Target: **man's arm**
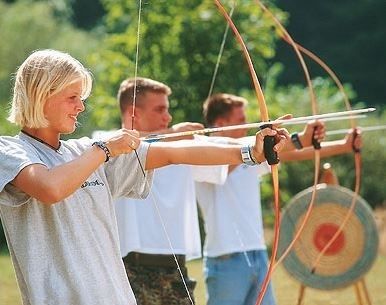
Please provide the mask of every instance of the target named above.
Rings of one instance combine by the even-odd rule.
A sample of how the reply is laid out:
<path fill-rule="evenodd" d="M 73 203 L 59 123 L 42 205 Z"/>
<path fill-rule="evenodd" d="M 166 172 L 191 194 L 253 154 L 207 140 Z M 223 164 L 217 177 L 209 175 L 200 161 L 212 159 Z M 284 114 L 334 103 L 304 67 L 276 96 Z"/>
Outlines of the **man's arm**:
<path fill-rule="evenodd" d="M 204 129 L 204 125 L 200 123 L 190 122 L 182 122 L 165 129 L 152 131 L 139 131 L 141 137 L 145 137 L 153 135 L 166 134 L 181 132 L 192 131 L 203 129 Z M 183 137 L 179 137 L 162 140 L 165 141 L 174 141 L 187 139 L 191 139 L 194 137 L 192 136 L 185 136 Z"/>
<path fill-rule="evenodd" d="M 350 131 L 344 139 L 340 140 L 323 142 L 321 143 L 320 156 L 323 158 L 352 152 L 353 148 L 360 149 L 362 146 L 362 139 L 360 133 L 356 133 L 356 136 L 354 131 Z M 314 158 L 314 150 L 315 150 L 313 146 L 309 146 L 299 150 L 289 150 L 280 152 L 280 159 L 282 162 L 297 161 L 306 160 L 310 160 Z"/>
<path fill-rule="evenodd" d="M 241 151 L 241 145 L 224 145 L 209 143 L 203 143 L 192 140 L 182 140 L 184 141 L 162 142 L 157 142 L 152 144 L 148 151 L 146 163 L 146 169 L 152 169 L 172 164 L 210 165 L 233 164 L 242 164 Z M 258 163 L 265 161 L 263 146 L 264 136 L 275 136 L 277 141 L 273 149 L 277 152 L 281 152 L 289 138 L 288 132 L 284 129 L 271 129 L 267 128 L 257 133 L 255 137 L 255 143 L 250 151 L 253 157 Z"/>

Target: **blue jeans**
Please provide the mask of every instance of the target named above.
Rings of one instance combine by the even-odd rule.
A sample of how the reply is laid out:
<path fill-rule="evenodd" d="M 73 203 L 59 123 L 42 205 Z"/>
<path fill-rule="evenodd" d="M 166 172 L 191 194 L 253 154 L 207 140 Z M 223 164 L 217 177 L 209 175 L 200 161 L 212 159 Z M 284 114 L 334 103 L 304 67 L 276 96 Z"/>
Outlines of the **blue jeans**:
<path fill-rule="evenodd" d="M 251 250 L 253 251 L 242 252 L 216 257 L 208 257 L 204 259 L 204 271 L 207 290 L 207 305 L 255 305 L 261 286 L 267 271 L 268 257 L 266 250 Z M 271 282 L 268 287 L 262 303 L 264 305 L 276 305 Z"/>

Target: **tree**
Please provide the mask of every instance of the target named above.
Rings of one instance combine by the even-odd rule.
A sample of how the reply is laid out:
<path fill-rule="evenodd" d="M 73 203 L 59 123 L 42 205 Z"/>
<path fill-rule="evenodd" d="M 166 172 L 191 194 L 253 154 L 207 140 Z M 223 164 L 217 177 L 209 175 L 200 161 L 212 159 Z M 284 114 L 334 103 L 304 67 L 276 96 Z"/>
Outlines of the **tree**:
<path fill-rule="evenodd" d="M 386 142 L 381 130 L 377 132 L 363 132 L 364 143 L 362 153 L 361 189 L 360 194 L 372 207 L 385 205 L 386 191 L 384 184 L 384 167 L 386 163 L 386 156 L 384 152 L 386 148 Z M 267 100 L 271 103 L 270 107 L 273 117 L 286 113 L 291 113 L 296 116 L 310 115 L 310 100 L 308 94 L 308 90 L 301 85 L 278 86 L 275 81 L 282 68 L 279 64 L 272 67 L 272 68 L 273 79 L 268 84 L 265 93 Z M 282 164 L 280 170 L 281 191 L 282 205 L 297 193 L 313 185 L 314 163 L 312 159 L 311 161 L 293 162 Z M 345 110 L 342 97 L 330 80 L 316 77 L 313 81 L 320 113 L 339 111 Z M 356 176 L 353 153 L 324 159 L 321 163 L 330 162 L 333 166 L 338 176 L 341 185 L 353 190 Z M 357 122 L 357 126 L 371 126 L 380 125 L 386 120 L 386 112 L 378 111 L 367 118 Z M 262 197 L 267 209 L 272 205 L 272 187 L 269 179 L 266 178 L 262 188 Z M 327 131 L 345 128 L 351 128 L 350 121 L 326 122 Z M 348 83 L 345 87 L 348 97 L 353 98 L 356 94 Z M 298 131 L 301 126 L 287 126 L 290 132 Z M 326 140 L 342 139 L 344 134 L 327 138 Z M 256 111 L 253 107 L 249 109 L 249 117 L 254 116 Z M 362 108 L 364 104 L 355 104 L 353 108 Z"/>
<path fill-rule="evenodd" d="M 12 82 L 11 78 L 16 69 L 22 62 L 32 51 L 37 49 L 52 48 L 68 52 L 85 63 L 89 52 L 97 48 L 97 38 L 92 32 L 88 33 L 75 29 L 69 23 L 55 17 L 55 12 L 53 7 L 49 6 L 42 2 L 21 1 L 14 4 L 7 4 L 0 1 L 0 13 L 1 17 L 0 22 L 0 58 L 0 104 L 3 109 L 7 109 L 7 104 L 10 99 Z M 7 114 L 5 110 L 0 113 L 0 134 L 9 134 L 15 132 L 17 129 L 5 120 Z"/>
<path fill-rule="evenodd" d="M 386 99 L 386 89 L 384 85 L 384 68 L 386 64 L 386 57 L 380 52 L 386 48 L 386 21 L 385 16 L 386 4 L 384 0 L 337 1 L 329 0 L 325 1 L 287 0 L 277 0 L 278 6 L 284 10 L 289 12 L 291 17 L 288 23 L 288 29 L 295 40 L 317 54 L 331 66 L 344 81 L 352 84 L 358 93 L 356 102 L 361 101 L 370 106 L 379 106 L 383 107 Z M 275 60 L 283 62 L 286 68 L 280 79 L 282 85 L 302 81 L 297 62 L 293 60 L 293 53 L 285 43 L 279 43 Z M 320 69 L 314 68 L 313 75 L 326 75 Z"/>
<path fill-rule="evenodd" d="M 176 121 L 189 120 L 201 121 L 201 106 L 209 91 L 210 80 L 212 76 L 226 23 L 211 1 L 166 1 L 145 3 L 141 13 L 138 66 L 138 75 L 159 80 L 172 87 L 171 108 Z M 114 101 L 110 97 L 115 96 L 119 84 L 123 79 L 134 76 L 136 55 L 138 6 L 134 1 L 113 1 L 105 0 L 107 33 L 110 33 L 103 44 L 103 49 L 93 55 L 93 63 L 98 71 L 96 92 L 99 97 L 96 103 L 93 122 L 101 128 L 113 124 L 118 125 L 118 110 Z M 255 3 L 237 5 L 233 17 L 249 48 L 259 75 L 264 76 L 266 69 L 265 59 L 273 56 L 276 37 L 272 29 Z M 226 91 L 236 93 L 243 89 L 251 88 L 251 81 L 245 61 L 231 32 L 228 36 L 215 87 L 215 91 Z M 109 113 L 109 117 L 104 113 Z"/>
<path fill-rule="evenodd" d="M 176 121 L 188 120 L 201 121 L 201 105 L 207 94 L 225 24 L 222 18 L 209 2 L 193 1 L 186 3 L 175 1 L 169 1 L 167 6 L 163 1 L 143 6 L 139 46 L 138 75 L 158 79 L 170 85 L 174 91 L 171 101 L 171 110 Z M 134 3 L 125 1 L 106 1 L 106 30 L 109 34 L 104 44 L 105 48 L 92 56 L 97 70 L 97 78 L 92 123 L 101 128 L 108 126 L 119 127 L 119 116 L 115 96 L 118 87 L 121 80 L 134 74 L 138 6 Z M 280 86 L 276 81 L 284 69 L 279 65 L 268 65 L 275 51 L 275 36 L 272 27 L 272 21 L 263 16 L 257 6 L 236 6 L 234 19 L 245 39 L 253 57 L 259 77 L 263 84 L 271 118 L 276 117 L 285 113 L 292 113 L 296 116 L 307 115 L 311 113 L 310 99 L 308 89 L 301 85 Z M 227 42 L 216 83 L 215 91 L 224 91 L 242 95 L 250 101 L 249 114 L 249 121 L 259 120 L 256 98 L 251 89 L 250 77 L 238 47 L 230 32 Z M 282 166 L 282 196 L 285 202 L 299 191 L 311 185 L 313 180 L 313 161 Z M 331 81 L 323 78 L 316 78 L 313 82 L 317 95 L 320 113 L 344 110 L 343 98 Z M 352 189 L 354 178 L 354 164 L 349 156 L 331 159 L 339 164 L 338 173 L 342 178 L 342 184 Z M 365 178 L 362 189 L 367 196 L 373 190 L 371 197 L 366 198 L 373 205 L 379 204 L 384 192 L 381 185 L 374 190 Z M 271 184 L 263 184 L 263 195 L 268 207 L 271 200 Z M 327 125 L 329 129 L 349 127 L 349 121 Z M 351 100 L 356 98 L 356 93 L 349 84 L 344 84 Z M 378 152 L 382 148 L 366 141 L 370 149 Z M 286 19 L 281 11 L 274 12 L 281 19 Z M 304 74 L 300 71 L 297 72 L 304 84 Z M 380 164 L 385 162 L 384 158 L 378 156 Z M 293 56 L 292 61 L 298 66 L 297 60 Z M 364 164 L 369 163 L 364 153 Z M 363 103 L 355 106 L 362 107 Z"/>

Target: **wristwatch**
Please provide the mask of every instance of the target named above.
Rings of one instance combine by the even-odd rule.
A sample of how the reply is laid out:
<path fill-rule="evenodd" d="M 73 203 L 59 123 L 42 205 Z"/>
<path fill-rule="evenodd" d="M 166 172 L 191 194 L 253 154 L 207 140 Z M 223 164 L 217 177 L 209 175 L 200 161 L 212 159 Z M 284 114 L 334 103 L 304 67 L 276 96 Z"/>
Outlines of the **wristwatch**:
<path fill-rule="evenodd" d="M 302 146 L 298 133 L 292 133 L 291 136 L 291 140 L 296 149 L 299 150 L 303 148 L 303 144 Z"/>
<path fill-rule="evenodd" d="M 244 164 L 252 166 L 260 163 L 255 159 L 251 150 L 254 148 L 250 145 L 247 146 L 242 146 L 241 149 L 241 157 Z"/>

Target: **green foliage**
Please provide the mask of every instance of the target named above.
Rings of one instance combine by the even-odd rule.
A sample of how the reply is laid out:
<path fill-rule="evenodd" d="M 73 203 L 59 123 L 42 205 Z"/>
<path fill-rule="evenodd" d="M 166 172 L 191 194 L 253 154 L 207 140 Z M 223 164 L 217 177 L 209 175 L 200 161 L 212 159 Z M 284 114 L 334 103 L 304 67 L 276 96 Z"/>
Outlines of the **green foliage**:
<path fill-rule="evenodd" d="M 159 80 L 169 85 L 173 91 L 171 98 L 171 109 L 175 121 L 189 120 L 194 121 L 201 121 L 201 111 L 202 103 L 208 94 L 210 84 L 226 24 L 224 19 L 211 1 L 166 1 L 149 2 L 143 3 L 141 15 L 138 62 L 138 75 Z M 137 2 L 131 1 L 113 1 L 105 0 L 104 4 L 107 11 L 106 26 L 109 34 L 98 53 L 92 56 L 93 64 L 97 69 L 97 87 L 95 92 L 104 97 L 115 96 L 119 84 L 123 79 L 134 76 L 136 56 L 138 12 Z M 247 44 L 259 75 L 264 75 L 267 67 L 264 59 L 273 58 L 276 35 L 255 3 L 242 2 L 236 6 L 233 18 Z M 225 91 L 235 93 L 251 88 L 251 81 L 246 64 L 238 45 L 230 31 L 228 35 L 214 91 Z M 95 100 L 95 109 L 102 109 L 109 112 L 110 118 L 106 118 L 102 111 L 96 111 L 92 122 L 99 128 L 106 128 L 111 124 L 118 125 L 118 107 L 114 111 L 112 101 L 108 98 Z M 278 15 L 284 17 L 278 10 Z"/>
<path fill-rule="evenodd" d="M 364 146 L 362 152 L 361 195 L 372 207 L 385 204 L 385 193 L 383 168 L 386 163 L 386 155 L 384 154 L 386 142 L 380 131 L 364 133 Z M 300 85 L 278 86 L 275 81 L 277 73 L 280 73 L 281 65 L 273 65 L 271 73 L 273 80 L 268 82 L 265 91 L 268 105 L 271 112 L 271 118 L 275 118 L 285 113 L 291 113 L 295 116 L 311 115 L 311 104 L 308 89 Z M 281 200 L 283 206 L 297 193 L 313 185 L 314 175 L 314 162 L 312 161 L 293 162 L 281 164 L 280 169 Z M 340 93 L 330 80 L 316 77 L 313 82 L 318 104 L 319 113 L 323 113 L 346 110 Z M 348 154 L 324 159 L 321 161 L 331 163 L 336 172 L 342 186 L 353 190 L 356 176 L 354 159 L 352 154 Z M 273 203 L 271 178 L 267 176 L 263 179 L 262 190 L 263 203 L 268 211 Z M 358 126 L 382 125 L 385 120 L 385 113 L 379 112 L 371 115 L 364 121 L 359 121 Z M 251 101 L 248 114 L 249 120 L 256 120 L 258 111 L 253 95 L 248 93 L 243 95 Z M 327 130 L 351 128 L 349 119 L 340 121 L 326 123 Z M 345 85 L 346 92 L 351 99 L 355 94 L 350 85 Z M 299 131 L 300 126 L 287 126 L 290 132 Z M 344 135 L 329 138 L 325 140 L 343 139 Z M 352 107 L 355 109 L 363 107 L 361 103 Z"/>
<path fill-rule="evenodd" d="M 96 26 L 100 24 L 105 13 L 101 1 L 97 0 L 71 0 L 72 14 L 72 19 L 75 26 L 85 29 L 91 29 Z"/>
<path fill-rule="evenodd" d="M 120 124 L 119 113 L 115 96 L 121 80 L 135 75 L 137 36 L 138 1 L 118 0 L 103 0 L 106 12 L 104 28 L 87 32 L 76 30 L 68 21 L 72 15 L 70 6 L 73 0 L 37 1 L 30 0 L 7 4 L 0 1 L 0 67 L 0 107 L 7 109 L 11 88 L 10 76 L 33 49 L 54 48 L 69 52 L 92 70 L 96 82 L 85 112 L 80 119 L 83 125 L 74 136 L 90 134 L 92 130 L 117 128 Z M 208 94 L 209 88 L 226 23 L 211 1 L 194 0 L 190 1 L 161 0 L 142 3 L 138 64 L 138 75 L 153 78 L 166 83 L 172 88 L 171 109 L 175 122 L 186 121 L 201 121 L 201 104 Z M 289 113 L 298 116 L 311 114 L 311 105 L 309 91 L 304 85 L 279 85 L 277 81 L 280 75 L 285 72 L 283 65 L 272 63 L 275 52 L 275 43 L 277 38 L 271 25 L 253 1 L 238 1 L 233 18 L 248 46 L 259 78 L 262 83 L 271 119 Z M 215 85 L 215 92 L 227 92 L 244 96 L 249 102 L 248 121 L 259 121 L 260 117 L 249 74 L 243 57 L 231 31 L 229 32 Z M 381 132 L 364 133 L 362 185 L 361 195 L 373 206 L 385 203 L 384 172 L 386 142 Z M 280 168 L 281 199 L 283 206 L 296 193 L 313 184 L 314 161 L 282 164 Z M 313 80 L 320 113 L 344 110 L 342 97 L 330 80 L 317 78 Z M 327 159 L 335 169 L 342 185 L 352 189 L 355 181 L 355 168 L 352 154 Z M 263 180 L 262 194 L 265 212 L 271 211 L 272 203 L 272 187 L 267 175 Z M 8 114 L 4 110 L 0 114 L 0 134 L 14 134 L 17 129 L 4 121 Z M 362 124 L 377 125 L 385 123 L 386 114 L 381 111 Z M 329 130 L 349 127 L 349 121 L 327 124 Z M 350 84 L 344 84 L 351 100 L 357 97 Z M 292 80 L 303 81 L 304 75 L 298 70 Z M 288 16 L 279 10 L 275 10 L 275 14 L 284 21 Z M 107 33 L 103 40 L 96 36 L 96 30 Z M 333 50 L 335 44 L 328 42 L 325 47 Z M 293 126 L 288 131 L 300 130 L 301 126 Z M 350 63 L 355 67 L 361 60 L 355 60 Z M 375 67 L 377 71 L 383 67 L 380 63 Z M 336 60 L 344 60 L 343 56 L 337 56 Z M 293 56 L 291 61 L 299 65 Z M 352 53 L 341 53 L 346 57 Z M 330 25 L 335 27 L 340 21 Z M 373 32 L 372 36 L 381 34 Z M 364 105 L 357 104 L 356 108 Z"/>
<path fill-rule="evenodd" d="M 385 106 L 386 88 L 384 84 L 386 57 L 382 54 L 386 47 L 386 1 L 380 0 L 337 1 L 333 0 L 318 1 L 300 0 L 277 0 L 277 5 L 282 9 L 290 13 L 291 17 L 288 23 L 288 30 L 296 41 L 317 54 L 333 68 L 340 78 L 352 84 L 358 93 L 357 101 L 363 101 L 370 106 Z M 284 83 L 302 82 L 303 76 L 299 71 L 299 64 L 294 58 L 293 50 L 283 42 L 278 44 L 276 60 L 285 63 L 286 69 L 280 79 Z M 312 74 L 325 76 L 324 71 L 313 65 Z"/>
<path fill-rule="evenodd" d="M 8 102 L 10 99 L 12 82 L 11 77 L 15 70 L 33 50 L 39 49 L 50 48 L 61 50 L 69 53 L 84 63 L 90 50 L 95 50 L 97 46 L 97 40 L 92 33 L 86 33 L 76 29 L 68 23 L 56 18 L 54 7 L 49 5 L 45 2 L 20 1 L 13 4 L 6 4 L 0 1 L 0 14 L 2 17 L 0 20 L 0 49 L 0 105 L 2 109 L 8 109 Z M 7 113 L 3 110 L 0 114 L 0 134 L 8 134 L 13 133 L 18 129 L 5 120 Z"/>
<path fill-rule="evenodd" d="M 364 147 L 362 151 L 362 179 L 361 196 L 370 203 L 372 207 L 381 205 L 386 206 L 386 197 L 385 176 L 386 154 L 385 155 L 386 147 L 386 139 L 384 130 L 379 130 L 381 131 L 363 132 L 364 142 Z M 386 112 L 384 112 L 377 116 L 377 117 L 366 120 L 365 125 L 369 126 L 384 125 L 386 121 Z"/>

